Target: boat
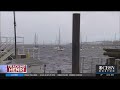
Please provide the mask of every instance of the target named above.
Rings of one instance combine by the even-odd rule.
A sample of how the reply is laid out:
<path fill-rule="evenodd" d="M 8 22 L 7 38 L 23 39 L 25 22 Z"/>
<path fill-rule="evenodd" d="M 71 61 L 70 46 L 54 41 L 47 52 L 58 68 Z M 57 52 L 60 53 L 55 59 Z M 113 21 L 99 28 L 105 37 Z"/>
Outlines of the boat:
<path fill-rule="evenodd" d="M 61 46 L 60 33 L 60 27 L 59 30 L 59 39 L 58 46 L 53 49 L 56 49 L 58 51 L 63 51 L 65 49 Z"/>
<path fill-rule="evenodd" d="M 54 48 L 58 50 L 56 51 L 63 51 L 65 49 L 63 47 L 59 46 Z"/>

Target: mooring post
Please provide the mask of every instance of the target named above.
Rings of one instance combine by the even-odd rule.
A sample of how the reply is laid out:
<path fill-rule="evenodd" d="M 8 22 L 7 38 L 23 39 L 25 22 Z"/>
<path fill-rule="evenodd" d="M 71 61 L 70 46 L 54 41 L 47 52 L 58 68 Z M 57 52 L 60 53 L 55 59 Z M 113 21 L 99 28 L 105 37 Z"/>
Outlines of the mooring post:
<path fill-rule="evenodd" d="M 46 65 L 46 64 L 44 64 L 44 73 L 45 75 Z"/>
<path fill-rule="evenodd" d="M 73 26 L 72 39 L 72 73 L 75 74 L 79 73 L 80 72 L 79 69 L 79 58 L 80 54 L 79 56 L 80 52 L 79 54 L 80 50 L 80 14 L 78 13 L 74 13 L 73 16 Z"/>

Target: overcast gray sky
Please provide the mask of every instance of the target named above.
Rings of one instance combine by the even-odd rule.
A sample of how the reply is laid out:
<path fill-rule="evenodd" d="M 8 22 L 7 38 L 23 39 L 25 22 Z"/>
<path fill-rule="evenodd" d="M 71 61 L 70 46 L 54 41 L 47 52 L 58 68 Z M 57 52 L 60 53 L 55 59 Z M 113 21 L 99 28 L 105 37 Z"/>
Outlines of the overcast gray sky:
<path fill-rule="evenodd" d="M 35 12 L 16 12 L 17 33 L 17 36 L 21 36 L 25 38 L 25 43 L 34 43 L 34 36 L 36 32 L 39 38 L 39 43 L 43 43 L 43 41 L 46 43 L 55 43 L 56 37 L 57 36 L 58 36 L 59 27 L 60 27 L 61 33 L 61 43 L 71 43 L 72 41 L 72 15 L 74 12 L 65 12 L 67 11 L 61 12 L 40 12 L 42 11 L 37 12 L 33 11 Z M 115 32 L 116 34 L 116 38 L 118 39 L 120 35 L 119 34 L 119 24 L 120 18 L 119 20 L 120 14 L 119 12 L 92 12 L 88 11 L 90 12 L 76 12 L 81 14 L 81 23 L 80 28 L 82 36 L 82 41 L 85 41 L 87 35 L 87 41 L 92 41 L 107 40 L 111 40 L 115 39 Z M 1 32 L 2 36 L 14 36 L 13 21 L 13 12 L 1 12 Z"/>

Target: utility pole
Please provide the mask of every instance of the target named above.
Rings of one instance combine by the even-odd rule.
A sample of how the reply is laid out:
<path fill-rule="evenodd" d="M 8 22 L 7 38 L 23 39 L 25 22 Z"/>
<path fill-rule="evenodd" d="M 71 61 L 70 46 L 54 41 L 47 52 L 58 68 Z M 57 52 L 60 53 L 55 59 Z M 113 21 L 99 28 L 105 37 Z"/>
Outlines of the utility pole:
<path fill-rule="evenodd" d="M 15 42 L 15 59 L 17 59 L 17 51 L 16 38 L 16 24 L 15 15 L 15 11 L 13 11 L 14 21 L 14 36 L 15 40 L 14 38 Z"/>
<path fill-rule="evenodd" d="M 0 14 L 0 48 L 1 46 L 1 42 L 2 44 L 1 37 L 1 11 Z"/>
<path fill-rule="evenodd" d="M 119 43 L 120 41 L 120 15 L 119 17 Z"/>

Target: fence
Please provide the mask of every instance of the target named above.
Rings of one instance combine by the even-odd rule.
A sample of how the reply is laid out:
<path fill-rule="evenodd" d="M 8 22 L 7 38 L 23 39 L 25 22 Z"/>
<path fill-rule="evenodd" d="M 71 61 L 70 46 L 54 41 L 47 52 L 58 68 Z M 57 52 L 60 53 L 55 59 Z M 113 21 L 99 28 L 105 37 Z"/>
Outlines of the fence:
<path fill-rule="evenodd" d="M 95 74 L 96 72 L 96 65 L 105 65 L 107 57 L 102 57 L 104 58 L 98 57 L 86 57 L 82 56 L 84 57 L 80 57 L 80 73 L 85 74 L 86 73 Z"/>
<path fill-rule="evenodd" d="M 105 65 L 107 57 L 102 57 L 104 58 L 98 57 L 86 57 L 82 56 L 84 57 L 80 57 L 80 74 L 82 74 L 82 76 L 92 76 L 96 74 L 96 65 Z M 61 71 L 61 73 L 72 73 L 72 64 L 72 63 L 68 65 L 70 66 L 65 67 L 65 66 L 61 64 L 61 65 L 59 66 L 63 68 L 58 68 L 56 64 L 52 65 L 47 64 L 45 65 L 46 64 L 31 67 L 32 72 L 35 73 L 59 73 L 56 71 Z"/>

